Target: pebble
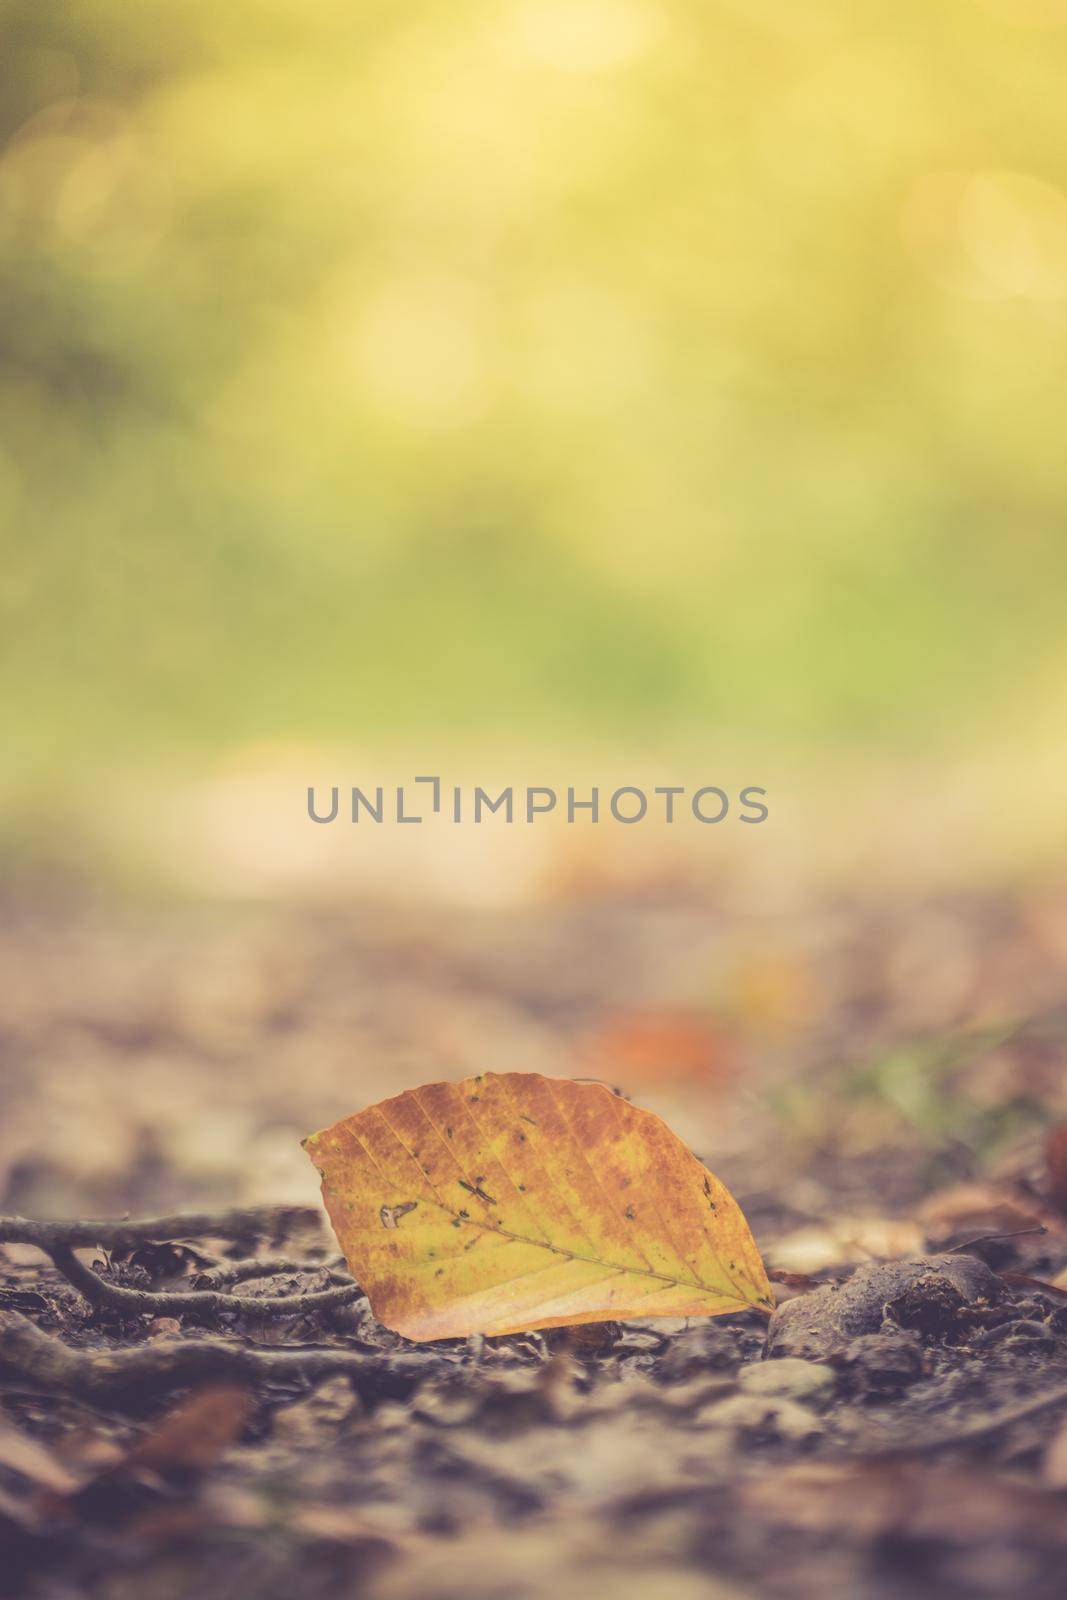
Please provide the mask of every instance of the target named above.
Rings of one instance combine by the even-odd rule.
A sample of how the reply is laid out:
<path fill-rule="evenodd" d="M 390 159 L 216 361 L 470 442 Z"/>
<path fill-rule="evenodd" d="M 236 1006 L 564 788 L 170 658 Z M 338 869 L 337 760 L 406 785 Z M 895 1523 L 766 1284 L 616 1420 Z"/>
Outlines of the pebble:
<path fill-rule="evenodd" d="M 728 1370 L 737 1366 L 739 1358 L 738 1343 L 735 1334 L 727 1329 L 701 1326 L 685 1328 L 673 1336 L 658 1366 L 657 1376 L 665 1383 L 678 1382 L 710 1370 Z"/>
<path fill-rule="evenodd" d="M 900 1308 L 908 1326 L 929 1337 L 943 1337 L 957 1325 L 960 1309 L 976 1302 L 995 1303 L 1002 1295 L 1001 1281 L 978 1258 L 961 1254 L 945 1254 L 859 1267 L 842 1285 L 826 1285 L 781 1304 L 772 1316 L 764 1355 L 774 1357 L 824 1358 L 840 1352 L 857 1336 L 881 1331 L 884 1319 L 893 1320 L 895 1306 Z"/>
<path fill-rule="evenodd" d="M 823 1431 L 822 1422 L 810 1408 L 786 1397 L 741 1393 L 702 1407 L 694 1419 L 699 1425 L 730 1429 L 750 1439 L 768 1439 L 795 1443 L 819 1436 Z"/>
<path fill-rule="evenodd" d="M 786 1357 L 772 1362 L 757 1361 L 741 1367 L 737 1374 L 737 1381 L 745 1393 L 762 1396 L 783 1396 L 812 1403 L 824 1403 L 829 1400 L 835 1385 L 835 1374 L 826 1365 L 795 1357 Z"/>
<path fill-rule="evenodd" d="M 837 1359 L 845 1381 L 851 1391 L 862 1396 L 892 1395 L 897 1394 L 924 1375 L 926 1368 L 921 1341 L 914 1332 L 902 1330 L 860 1336 L 852 1340 Z"/>
<path fill-rule="evenodd" d="M 171 1317 L 156 1317 L 148 1324 L 147 1333 L 149 1338 L 171 1338 L 179 1336 L 182 1332 L 182 1324 L 179 1319 Z"/>

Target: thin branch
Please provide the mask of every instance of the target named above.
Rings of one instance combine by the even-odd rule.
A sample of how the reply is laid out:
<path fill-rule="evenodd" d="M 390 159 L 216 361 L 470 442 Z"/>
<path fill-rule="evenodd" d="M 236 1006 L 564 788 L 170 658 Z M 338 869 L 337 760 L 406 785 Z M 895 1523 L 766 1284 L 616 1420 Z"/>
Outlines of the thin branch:
<path fill-rule="evenodd" d="M 353 1280 L 350 1274 L 326 1263 L 309 1261 L 295 1261 L 285 1257 L 251 1257 L 246 1259 L 220 1263 L 195 1274 L 192 1279 L 192 1286 L 197 1290 L 219 1289 L 254 1279 L 299 1272 L 319 1272 L 325 1274 L 330 1282 L 339 1285 L 351 1284 Z"/>
<path fill-rule="evenodd" d="M 1036 1223 L 1034 1225 L 1006 1232 L 986 1234 L 952 1246 L 942 1253 L 946 1254 L 965 1253 L 978 1246 L 1031 1235 L 1045 1235 L 1049 1230 L 1044 1224 Z"/>
<path fill-rule="evenodd" d="M 67 1245 L 52 1244 L 47 1251 L 57 1268 L 92 1305 L 109 1307 L 132 1316 L 147 1314 L 158 1316 L 191 1314 L 212 1316 L 224 1313 L 237 1313 L 251 1320 L 301 1315 L 348 1305 L 364 1293 L 358 1284 L 353 1283 L 317 1292 L 261 1297 L 239 1295 L 216 1291 L 152 1291 L 128 1288 L 110 1282 L 82 1263 Z"/>
<path fill-rule="evenodd" d="M 348 1378 L 363 1400 L 406 1399 L 431 1372 L 424 1353 L 366 1353 L 347 1347 L 256 1347 L 212 1338 L 156 1341 L 116 1351 L 89 1351 L 74 1349 L 41 1330 L 15 1310 L 0 1310 L 0 1372 L 39 1387 L 142 1412 L 174 1389 L 216 1379 L 252 1382 L 316 1382 L 340 1375 Z M 460 1352 L 437 1350 L 435 1359 L 457 1367 L 465 1359 Z"/>
<path fill-rule="evenodd" d="M 74 1247 L 101 1247 L 116 1251 L 148 1242 L 166 1242 L 196 1237 L 246 1238 L 250 1236 L 283 1237 L 298 1227 L 321 1226 L 321 1216 L 315 1207 L 294 1205 L 224 1210 L 220 1212 L 168 1215 L 156 1218 L 41 1221 L 17 1216 L 0 1216 L 0 1242 L 31 1244 L 51 1253 L 51 1247 L 56 1244 Z"/>
<path fill-rule="evenodd" d="M 79 1260 L 73 1251 L 78 1247 L 129 1248 L 139 1243 L 170 1241 L 198 1236 L 247 1237 L 252 1234 L 283 1234 L 296 1224 L 320 1220 L 315 1209 L 293 1206 L 181 1215 L 146 1219 L 47 1221 L 0 1215 L 0 1242 L 29 1244 L 49 1255 L 60 1273 L 95 1306 L 107 1306 L 130 1315 L 215 1315 L 234 1312 L 252 1320 L 301 1315 L 346 1306 L 361 1296 L 360 1286 L 331 1272 L 334 1287 L 310 1293 L 256 1297 L 223 1293 L 210 1288 L 187 1291 L 160 1291 L 126 1288 L 103 1278 Z M 294 1270 L 294 1264 L 273 1258 L 259 1263 L 247 1262 L 214 1269 L 223 1283 L 226 1270 L 234 1273 L 229 1282 L 282 1270 Z"/>

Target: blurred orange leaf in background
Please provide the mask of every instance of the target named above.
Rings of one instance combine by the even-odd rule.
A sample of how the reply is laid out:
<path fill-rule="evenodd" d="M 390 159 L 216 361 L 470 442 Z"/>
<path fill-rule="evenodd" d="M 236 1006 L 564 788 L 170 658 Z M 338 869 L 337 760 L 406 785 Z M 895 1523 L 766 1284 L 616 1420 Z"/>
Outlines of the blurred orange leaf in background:
<path fill-rule="evenodd" d="M 582 1041 L 581 1054 L 595 1075 L 616 1079 L 626 1086 L 681 1083 L 719 1089 L 727 1088 L 734 1074 L 736 1048 L 730 1036 L 720 1029 L 708 1014 L 663 1008 L 613 1013 Z"/>

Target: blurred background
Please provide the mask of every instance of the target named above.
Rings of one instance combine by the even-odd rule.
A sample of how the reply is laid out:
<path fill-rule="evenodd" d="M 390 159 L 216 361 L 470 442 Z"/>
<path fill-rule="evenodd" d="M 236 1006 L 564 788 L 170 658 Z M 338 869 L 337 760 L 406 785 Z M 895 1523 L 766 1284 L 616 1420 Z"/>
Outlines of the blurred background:
<path fill-rule="evenodd" d="M 845 1123 L 832 1063 L 860 1072 L 859 1153 L 897 1143 L 968 1170 L 995 1141 L 1046 1118 L 1059 1081 L 1046 1027 L 1025 1085 L 1011 1028 L 1059 1003 L 1067 940 L 1064 373 L 1067 368 L 1067 0 L 455 0 L 5 1 L 0 111 L 0 583 L 5 721 L 0 777 L 8 1059 L 5 1140 L 13 1205 L 110 1205 L 308 1186 L 293 1138 L 390 1086 L 497 1064 L 571 1070 L 579 1051 L 722 1149 L 728 1102 L 740 1136 L 784 1116 L 802 1168 L 828 1129 L 795 1088 L 809 1068 Z M 765 785 L 772 813 L 764 828 L 314 829 L 305 818 L 306 784 L 401 782 L 422 771 L 478 783 Z M 993 1028 L 983 1110 L 965 1124 L 924 1042 Z M 42 1165 L 35 1122 L 47 1093 L 55 1144 Z"/>

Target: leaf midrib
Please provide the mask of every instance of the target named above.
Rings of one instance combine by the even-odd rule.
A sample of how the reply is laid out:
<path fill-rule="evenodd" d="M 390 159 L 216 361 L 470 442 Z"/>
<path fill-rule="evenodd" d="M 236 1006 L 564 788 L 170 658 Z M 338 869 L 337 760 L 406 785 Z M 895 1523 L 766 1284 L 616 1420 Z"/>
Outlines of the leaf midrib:
<path fill-rule="evenodd" d="M 736 1286 L 730 1285 L 735 1293 L 723 1292 L 701 1282 L 657 1272 L 652 1269 L 627 1265 L 596 1256 L 589 1256 L 565 1247 L 530 1238 L 499 1225 L 482 1222 L 472 1217 L 464 1217 L 441 1201 L 424 1196 L 422 1203 L 435 1207 L 447 1215 L 461 1227 L 472 1228 L 479 1232 L 509 1239 L 564 1258 L 606 1268 L 613 1272 L 649 1278 L 672 1287 L 683 1287 L 725 1299 L 735 1299 L 740 1305 L 752 1303 L 736 1293 Z"/>

